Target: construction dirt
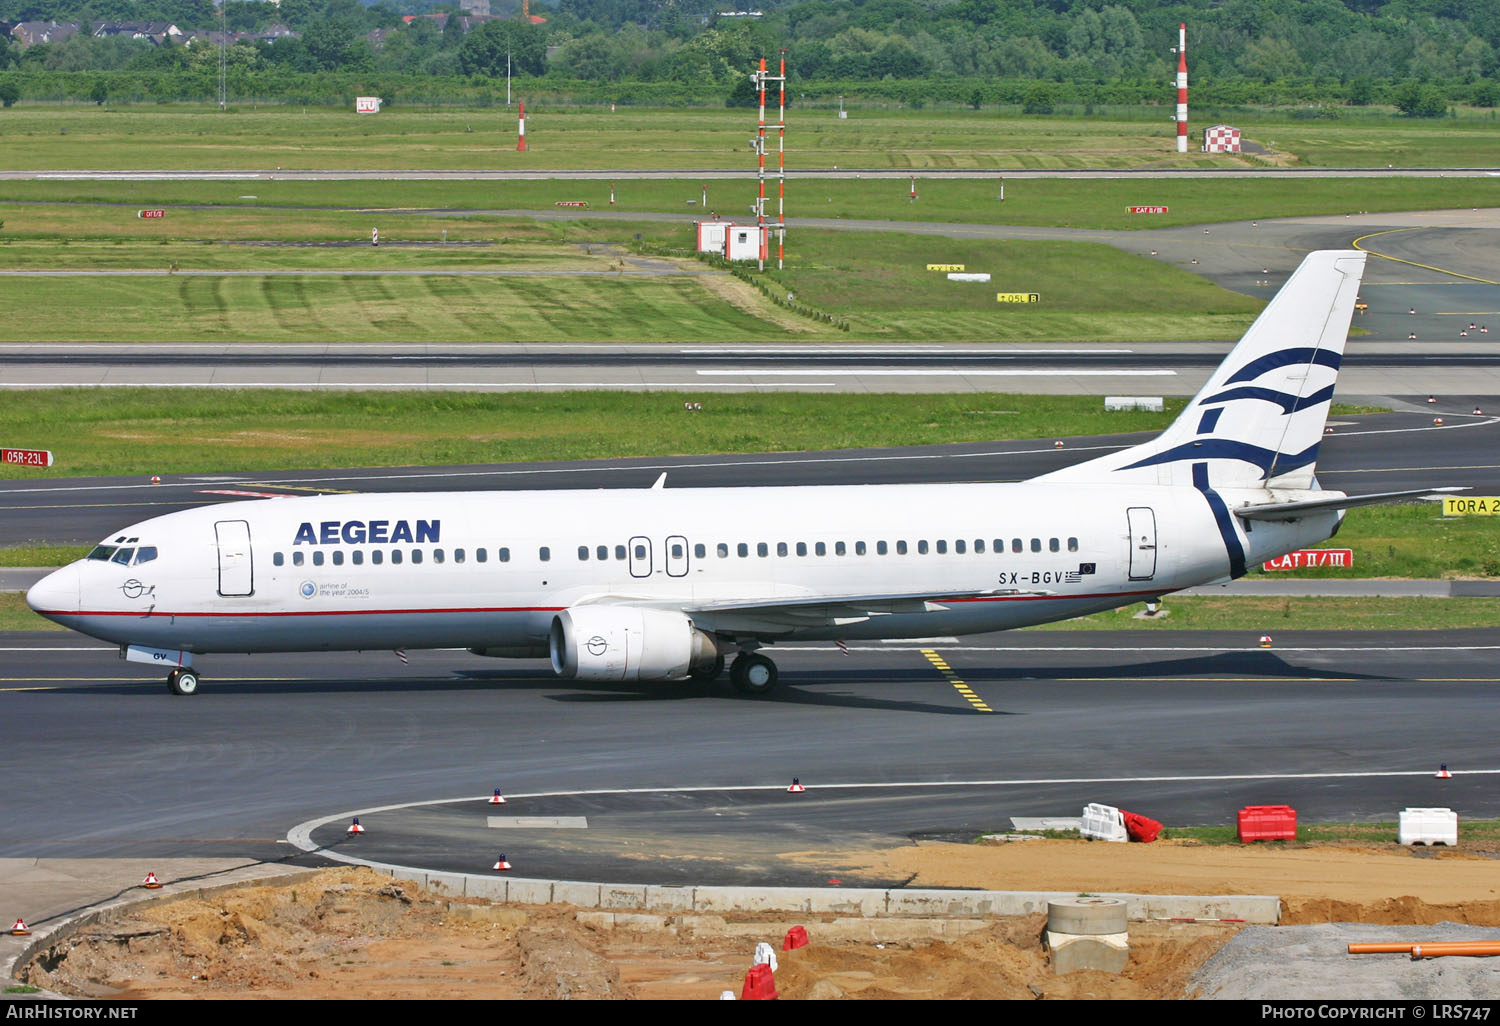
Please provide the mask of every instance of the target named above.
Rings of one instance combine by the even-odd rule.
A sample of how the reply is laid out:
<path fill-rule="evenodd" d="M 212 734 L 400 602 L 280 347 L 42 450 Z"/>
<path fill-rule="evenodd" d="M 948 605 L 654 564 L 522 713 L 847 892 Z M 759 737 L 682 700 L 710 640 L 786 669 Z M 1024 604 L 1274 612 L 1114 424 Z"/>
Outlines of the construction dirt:
<path fill-rule="evenodd" d="M 515 906 L 452 898 L 365 869 L 329 869 L 290 884 L 241 888 L 212 896 L 147 903 L 129 915 L 65 936 L 39 955 L 19 974 L 31 985 L 67 995 L 130 1000 L 217 997 L 428 999 L 584 998 L 715 999 L 726 989 L 740 995 L 757 941 L 778 948 L 775 989 L 786 998 L 1179 998 L 1191 996 L 1191 975 L 1237 932 L 1232 923 L 1130 923 L 1128 967 L 1119 975 L 1090 971 L 1053 976 L 1041 940 L 1045 915 L 986 920 L 867 919 L 778 914 L 717 915 L 603 911 L 562 906 Z M 1247 848 L 1167 841 L 1150 844 L 1110 844 L 1051 839 L 993 845 L 917 844 L 892 850 L 792 855 L 797 862 L 911 875 L 910 886 L 1174 894 L 1263 894 L 1283 897 L 1283 923 L 1353 922 L 1417 926 L 1445 921 L 1500 927 L 1500 878 L 1493 851 L 1331 845 Z M 807 927 L 809 947 L 780 952 L 782 937 L 793 924 Z"/>

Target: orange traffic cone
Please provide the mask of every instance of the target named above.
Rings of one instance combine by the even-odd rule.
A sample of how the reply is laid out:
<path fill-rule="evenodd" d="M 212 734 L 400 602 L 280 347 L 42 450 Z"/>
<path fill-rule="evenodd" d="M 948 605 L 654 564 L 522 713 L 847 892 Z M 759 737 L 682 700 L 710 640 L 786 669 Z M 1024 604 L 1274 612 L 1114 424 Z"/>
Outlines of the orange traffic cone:
<path fill-rule="evenodd" d="M 160 889 L 162 886 L 154 872 L 148 872 L 141 886 L 146 889 Z"/>
<path fill-rule="evenodd" d="M 494 792 L 493 796 L 488 800 L 488 804 L 494 805 L 505 804 L 506 800 L 502 795 L 498 787 Z"/>
<path fill-rule="evenodd" d="M 493 867 L 493 871 L 509 871 L 512 867 L 507 859 L 505 854 L 501 853 Z"/>
<path fill-rule="evenodd" d="M 1259 645 L 1263 648 L 1269 648 L 1272 644 L 1272 638 L 1268 635 L 1262 635 L 1259 639 Z"/>
<path fill-rule="evenodd" d="M 365 828 L 360 823 L 358 817 L 355 817 L 345 834 L 352 835 L 361 834 L 365 832 Z"/>
<path fill-rule="evenodd" d="M 1442 763 L 1439 770 L 1434 776 L 1439 779 L 1452 779 L 1452 774 L 1445 763 Z"/>
<path fill-rule="evenodd" d="M 15 936 L 29 936 L 31 932 L 25 923 L 23 919 L 18 917 L 10 931 L 10 935 Z"/>
<path fill-rule="evenodd" d="M 795 778 L 791 784 L 787 789 L 788 793 L 802 793 L 806 790 L 804 786 L 800 784 L 799 778 Z"/>

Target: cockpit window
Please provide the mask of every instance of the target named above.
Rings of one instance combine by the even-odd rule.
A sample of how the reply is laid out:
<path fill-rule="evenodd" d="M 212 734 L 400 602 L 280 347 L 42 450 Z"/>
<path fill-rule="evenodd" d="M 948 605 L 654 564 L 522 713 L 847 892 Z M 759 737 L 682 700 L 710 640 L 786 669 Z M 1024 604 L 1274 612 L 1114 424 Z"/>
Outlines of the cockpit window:
<path fill-rule="evenodd" d="M 139 565 L 143 563 L 149 562 L 157 558 L 157 548 L 153 546 L 141 546 L 137 551 L 135 565 Z"/>
<path fill-rule="evenodd" d="M 90 552 L 86 558 L 90 560 L 107 561 L 112 557 L 117 550 L 117 546 L 107 545 L 98 545 Z"/>
<path fill-rule="evenodd" d="M 135 552 L 135 548 L 121 548 L 116 552 L 111 561 L 124 566 L 130 565 L 131 559 Z"/>

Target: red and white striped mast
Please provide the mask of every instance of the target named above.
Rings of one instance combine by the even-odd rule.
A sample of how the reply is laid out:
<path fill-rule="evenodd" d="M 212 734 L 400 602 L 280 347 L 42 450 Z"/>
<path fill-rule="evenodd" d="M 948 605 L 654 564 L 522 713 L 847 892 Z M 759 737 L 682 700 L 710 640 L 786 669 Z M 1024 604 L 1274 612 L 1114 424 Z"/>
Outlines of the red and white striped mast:
<path fill-rule="evenodd" d="M 1176 80 L 1177 90 L 1176 119 L 1177 125 L 1177 153 L 1187 153 L 1188 89 L 1188 75 L 1185 54 L 1185 23 L 1179 23 L 1179 45 L 1177 49 L 1179 58 Z"/>
<path fill-rule="evenodd" d="M 765 160 L 766 134 L 765 113 L 767 65 L 765 57 L 759 60 L 759 70 L 756 80 L 758 86 L 759 108 L 757 147 L 759 165 L 758 170 L 758 178 L 759 192 L 757 204 L 757 223 L 759 242 L 758 270 L 764 270 L 766 252 L 765 197 Z"/>
<path fill-rule="evenodd" d="M 524 102 L 520 102 L 519 107 L 518 132 L 518 140 L 517 151 L 526 151 L 527 147 L 525 135 L 525 113 Z"/>

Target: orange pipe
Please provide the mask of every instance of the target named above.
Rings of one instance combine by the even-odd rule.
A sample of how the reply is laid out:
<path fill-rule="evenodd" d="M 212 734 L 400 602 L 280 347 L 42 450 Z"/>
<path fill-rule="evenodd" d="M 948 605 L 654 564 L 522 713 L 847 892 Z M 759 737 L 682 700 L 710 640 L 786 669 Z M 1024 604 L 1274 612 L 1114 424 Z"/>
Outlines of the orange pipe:
<path fill-rule="evenodd" d="M 1450 942 L 1350 943 L 1348 947 L 1349 954 L 1397 953 L 1410 953 L 1415 957 L 1424 957 L 1455 954 L 1478 955 L 1491 955 L 1500 954 L 1500 942 L 1484 941 L 1458 941 Z"/>

